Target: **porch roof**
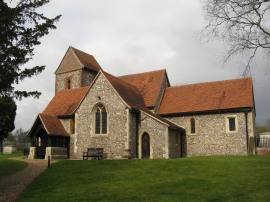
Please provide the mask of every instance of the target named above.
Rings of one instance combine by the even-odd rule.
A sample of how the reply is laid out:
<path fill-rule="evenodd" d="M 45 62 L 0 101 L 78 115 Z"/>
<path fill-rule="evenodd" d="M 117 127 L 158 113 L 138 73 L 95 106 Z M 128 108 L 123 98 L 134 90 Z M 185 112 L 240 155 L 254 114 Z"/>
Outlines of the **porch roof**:
<path fill-rule="evenodd" d="M 41 114 L 39 114 L 36 119 L 33 125 L 27 135 L 28 136 L 34 136 L 39 130 L 40 126 L 41 127 L 46 131 L 47 135 L 54 136 L 65 136 L 63 137 L 69 136 L 69 135 L 64 128 L 62 123 L 61 122 L 58 117 L 49 115 Z"/>
<path fill-rule="evenodd" d="M 56 116 L 52 116 L 43 114 L 40 114 L 39 116 L 44 127 L 48 135 L 66 136 L 70 136 L 69 135 L 64 128 L 63 125 L 60 120 Z"/>

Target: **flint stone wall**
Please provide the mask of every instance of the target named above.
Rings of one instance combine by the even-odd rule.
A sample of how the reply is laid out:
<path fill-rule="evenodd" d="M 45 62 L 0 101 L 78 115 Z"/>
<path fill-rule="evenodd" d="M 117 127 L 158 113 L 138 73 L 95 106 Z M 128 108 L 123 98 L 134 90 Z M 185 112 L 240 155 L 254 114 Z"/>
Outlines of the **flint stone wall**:
<path fill-rule="evenodd" d="M 142 156 L 142 148 L 141 144 L 142 136 L 144 133 L 148 133 L 150 138 L 150 157 L 151 159 L 164 158 L 168 158 L 168 127 L 165 125 L 157 121 L 151 117 L 143 113 L 141 113 L 139 129 L 139 157 L 140 159 Z"/>
<path fill-rule="evenodd" d="M 82 82 L 81 86 L 83 87 L 86 86 L 90 86 L 90 85 L 93 81 L 95 78 L 97 74 L 97 73 L 94 72 L 89 70 L 85 71 L 83 69 L 82 74 L 82 79 L 81 83 Z"/>
<path fill-rule="evenodd" d="M 87 95 L 79 108 L 76 113 L 76 121 L 75 148 L 74 158 L 81 159 L 82 157 L 82 152 L 88 150 L 86 149 L 90 147 L 97 148 L 99 147 L 104 148 L 104 152 L 105 158 L 113 159 L 117 159 L 126 158 L 128 151 L 127 150 L 126 143 L 128 139 L 127 126 L 127 113 L 126 106 L 118 96 L 115 91 L 106 79 L 103 74 L 100 74 L 98 78 Z M 93 109 L 98 103 L 102 103 L 106 107 L 107 113 L 107 135 L 95 135 L 94 126 L 94 120 Z"/>
<path fill-rule="evenodd" d="M 62 91 L 63 90 L 67 90 L 65 89 L 66 85 L 66 79 L 69 78 L 71 79 L 71 89 L 77 88 L 81 87 L 81 70 L 76 70 L 78 71 L 74 71 L 65 73 L 57 74 L 56 77 L 56 92 Z"/>
<path fill-rule="evenodd" d="M 217 114 L 201 115 L 180 117 L 172 117 L 167 119 L 171 121 L 182 126 L 186 129 L 187 133 L 186 139 L 187 143 L 187 156 L 198 156 L 221 155 L 247 155 L 246 133 L 245 114 L 243 113 L 227 113 L 225 114 Z M 237 115 L 238 123 L 238 133 L 226 133 L 226 117 L 231 115 Z M 190 132 L 190 118 L 194 118 L 196 122 L 196 134 L 192 135 Z"/>
<path fill-rule="evenodd" d="M 65 90 L 66 84 L 66 79 L 69 78 L 71 79 L 71 89 L 87 86 L 89 86 L 97 75 L 97 73 L 91 71 L 81 70 L 77 70 L 73 71 L 59 74 L 56 75 L 56 92 L 60 91 Z"/>

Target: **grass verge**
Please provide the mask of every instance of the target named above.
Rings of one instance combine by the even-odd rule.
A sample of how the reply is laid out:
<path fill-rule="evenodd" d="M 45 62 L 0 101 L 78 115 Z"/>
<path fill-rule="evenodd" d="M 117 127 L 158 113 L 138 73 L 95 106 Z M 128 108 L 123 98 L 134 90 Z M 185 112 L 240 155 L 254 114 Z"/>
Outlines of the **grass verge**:
<path fill-rule="evenodd" d="M 270 184 L 270 156 L 256 156 L 254 157 L 204 157 L 164 160 L 127 160 L 83 161 L 61 161 L 54 164 L 37 178 L 22 195 L 19 201 L 268 201 L 270 196 L 269 190 Z"/>
<path fill-rule="evenodd" d="M 7 176 L 11 175 L 23 169 L 27 166 L 27 163 L 25 162 L 13 160 L 12 160 L 8 158 L 21 157 L 22 155 L 22 153 L 20 152 L 12 154 L 0 154 L 0 177 Z"/>

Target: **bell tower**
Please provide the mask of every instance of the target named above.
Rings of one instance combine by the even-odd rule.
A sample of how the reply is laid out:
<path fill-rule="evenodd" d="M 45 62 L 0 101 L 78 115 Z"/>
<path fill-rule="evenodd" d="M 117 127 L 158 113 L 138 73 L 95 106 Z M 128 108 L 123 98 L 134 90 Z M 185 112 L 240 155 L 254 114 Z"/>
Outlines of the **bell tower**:
<path fill-rule="evenodd" d="M 90 85 L 99 71 L 102 70 L 102 69 L 93 56 L 72 47 L 69 47 L 67 51 L 55 73 L 56 77 L 55 87 L 55 91 L 56 93 L 63 90 L 67 90 L 71 89 L 78 88 Z"/>

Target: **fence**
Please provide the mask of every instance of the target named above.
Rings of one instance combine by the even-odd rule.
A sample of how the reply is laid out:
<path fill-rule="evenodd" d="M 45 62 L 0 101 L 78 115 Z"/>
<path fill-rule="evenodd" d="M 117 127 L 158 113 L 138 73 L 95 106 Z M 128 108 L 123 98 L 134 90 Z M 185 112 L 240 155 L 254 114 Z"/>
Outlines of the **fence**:
<path fill-rule="evenodd" d="M 12 145 L 16 147 L 16 151 L 24 151 L 25 148 L 29 148 L 31 145 L 31 143 L 4 143 L 3 146 L 10 145 Z"/>
<path fill-rule="evenodd" d="M 268 137 L 259 137 L 261 138 L 257 138 L 257 142 L 255 143 L 257 143 L 257 147 L 270 147 L 270 138 Z"/>

